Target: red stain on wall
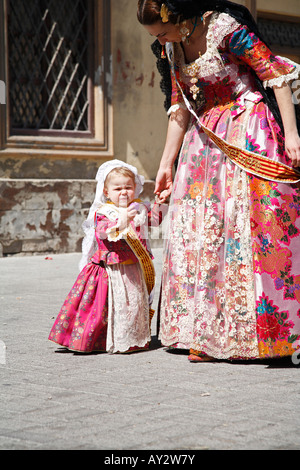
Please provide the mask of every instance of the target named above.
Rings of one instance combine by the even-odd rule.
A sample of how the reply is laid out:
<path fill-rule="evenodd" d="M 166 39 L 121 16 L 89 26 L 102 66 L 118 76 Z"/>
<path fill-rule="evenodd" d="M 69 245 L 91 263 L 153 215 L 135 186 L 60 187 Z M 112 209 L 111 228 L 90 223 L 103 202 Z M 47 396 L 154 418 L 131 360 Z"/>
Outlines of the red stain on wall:
<path fill-rule="evenodd" d="M 139 75 L 135 66 L 132 62 L 128 60 L 124 60 L 121 50 L 117 49 L 116 57 L 117 69 L 116 67 L 115 81 L 126 82 L 130 87 L 135 83 L 138 88 L 142 86 L 146 79 L 146 77 L 142 71 Z M 149 80 L 148 86 L 154 88 L 155 72 L 153 71 L 151 75 L 150 82 Z"/>
<path fill-rule="evenodd" d="M 120 49 L 117 49 L 117 62 L 118 64 L 121 63 L 122 59 L 122 57 Z"/>
<path fill-rule="evenodd" d="M 155 73 L 153 70 L 151 77 L 151 79 L 148 85 L 148 86 L 153 88 L 154 86 Z"/>
<path fill-rule="evenodd" d="M 142 86 L 142 85 L 144 81 L 144 77 L 143 72 L 140 76 L 135 79 L 136 83 L 138 86 Z"/>

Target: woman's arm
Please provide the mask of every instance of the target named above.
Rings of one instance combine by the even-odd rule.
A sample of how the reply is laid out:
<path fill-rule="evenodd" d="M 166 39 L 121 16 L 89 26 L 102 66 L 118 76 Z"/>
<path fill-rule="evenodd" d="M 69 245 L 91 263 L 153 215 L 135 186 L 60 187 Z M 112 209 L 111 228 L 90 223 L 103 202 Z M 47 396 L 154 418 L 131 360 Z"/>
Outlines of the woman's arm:
<path fill-rule="evenodd" d="M 269 48 L 252 32 L 245 26 L 241 26 L 233 33 L 228 35 L 226 40 L 228 45 L 229 51 L 243 61 L 253 69 L 265 87 L 273 87 L 281 115 L 284 129 L 287 155 L 291 158 L 293 166 L 300 166 L 300 142 L 296 124 L 295 111 L 289 86 L 290 82 L 298 79 L 300 72 L 300 66 L 292 61 L 280 56 L 275 56 Z"/>
<path fill-rule="evenodd" d="M 282 87 L 278 87 L 274 86 L 273 88 L 280 112 L 283 124 L 285 136 L 285 145 L 286 151 L 291 160 L 294 167 L 300 167 L 300 138 L 298 133 L 296 121 L 295 108 L 292 99 L 292 94 L 290 88 L 286 83 Z"/>
<path fill-rule="evenodd" d="M 190 112 L 186 109 L 180 108 L 175 112 L 171 113 L 168 126 L 166 141 L 164 149 L 156 179 L 155 194 L 160 195 L 164 191 L 163 197 L 164 199 L 159 202 L 163 203 L 169 197 L 172 191 L 173 180 L 172 175 L 172 169 L 177 156 L 182 144 L 189 121 L 190 117 Z"/>

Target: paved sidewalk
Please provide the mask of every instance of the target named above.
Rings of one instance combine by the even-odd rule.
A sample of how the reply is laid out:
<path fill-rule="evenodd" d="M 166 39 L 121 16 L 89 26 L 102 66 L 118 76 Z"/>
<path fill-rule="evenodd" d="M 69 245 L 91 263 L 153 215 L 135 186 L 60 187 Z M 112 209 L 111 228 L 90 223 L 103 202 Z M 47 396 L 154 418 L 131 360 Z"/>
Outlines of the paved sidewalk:
<path fill-rule="evenodd" d="M 47 340 L 50 329 L 63 302 L 76 277 L 80 254 L 54 255 L 48 260 L 45 256 L 0 258 L 0 449 L 15 450 L 19 449 L 48 450 L 62 449 L 133 450 L 174 450 L 189 451 L 205 449 L 300 449 L 300 369 L 292 364 L 291 360 L 239 363 L 221 362 L 190 365 L 186 355 L 167 352 L 155 338 L 155 321 L 151 351 L 127 355 L 113 355 L 101 354 L 83 355 L 66 352 Z M 161 249 L 154 249 L 158 278 L 161 270 Z"/>

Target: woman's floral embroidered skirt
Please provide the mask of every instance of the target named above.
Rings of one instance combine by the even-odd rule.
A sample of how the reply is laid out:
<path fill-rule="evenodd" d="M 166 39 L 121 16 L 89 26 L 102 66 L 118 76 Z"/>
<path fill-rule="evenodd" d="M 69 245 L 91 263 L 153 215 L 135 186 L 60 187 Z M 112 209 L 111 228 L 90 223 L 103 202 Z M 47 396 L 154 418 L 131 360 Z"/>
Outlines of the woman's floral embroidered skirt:
<path fill-rule="evenodd" d="M 186 135 L 178 165 L 170 206 L 168 228 L 165 242 L 162 285 L 160 339 L 164 345 L 193 349 L 217 358 L 263 358 L 287 356 L 299 348 L 300 338 L 300 185 L 268 181 L 247 173 L 231 162 L 208 138 L 193 120 Z M 203 123 L 223 138 L 273 159 L 283 154 L 283 139 L 279 128 L 263 102 L 258 102 L 247 113 L 247 129 L 245 125 L 245 112 L 233 118 L 231 110 L 218 108 L 202 116 Z"/>

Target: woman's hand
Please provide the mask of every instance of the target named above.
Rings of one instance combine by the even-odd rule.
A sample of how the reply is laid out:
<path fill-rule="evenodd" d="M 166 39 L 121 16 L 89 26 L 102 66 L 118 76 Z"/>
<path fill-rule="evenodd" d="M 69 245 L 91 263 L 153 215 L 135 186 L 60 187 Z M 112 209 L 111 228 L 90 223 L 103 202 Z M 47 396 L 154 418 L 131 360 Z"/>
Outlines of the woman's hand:
<path fill-rule="evenodd" d="M 172 174 L 172 168 L 168 167 L 165 169 L 159 169 L 158 174 L 157 172 L 156 183 L 154 192 L 159 198 L 159 203 L 161 204 L 165 202 L 171 194 L 173 185 Z"/>
<path fill-rule="evenodd" d="M 300 139 L 297 128 L 296 116 L 295 111 L 295 107 L 293 102 L 292 95 L 290 87 L 286 83 L 280 87 L 273 86 L 273 88 L 275 95 L 279 108 L 282 119 L 284 129 L 285 139 L 285 148 L 288 156 L 291 160 L 293 167 L 300 167 Z"/>
<path fill-rule="evenodd" d="M 295 167 L 300 167 L 300 138 L 298 132 L 294 132 L 294 133 L 285 135 L 285 146 L 287 154 L 291 160 L 292 162 L 292 166 Z"/>
<path fill-rule="evenodd" d="M 172 112 L 169 119 L 166 141 L 159 169 L 157 175 L 154 193 L 160 197 L 160 202 L 161 204 L 165 202 L 171 194 L 173 185 L 172 170 L 175 161 L 182 144 L 189 121 L 190 117 L 190 113 L 187 109 L 179 108 L 176 112 Z"/>

